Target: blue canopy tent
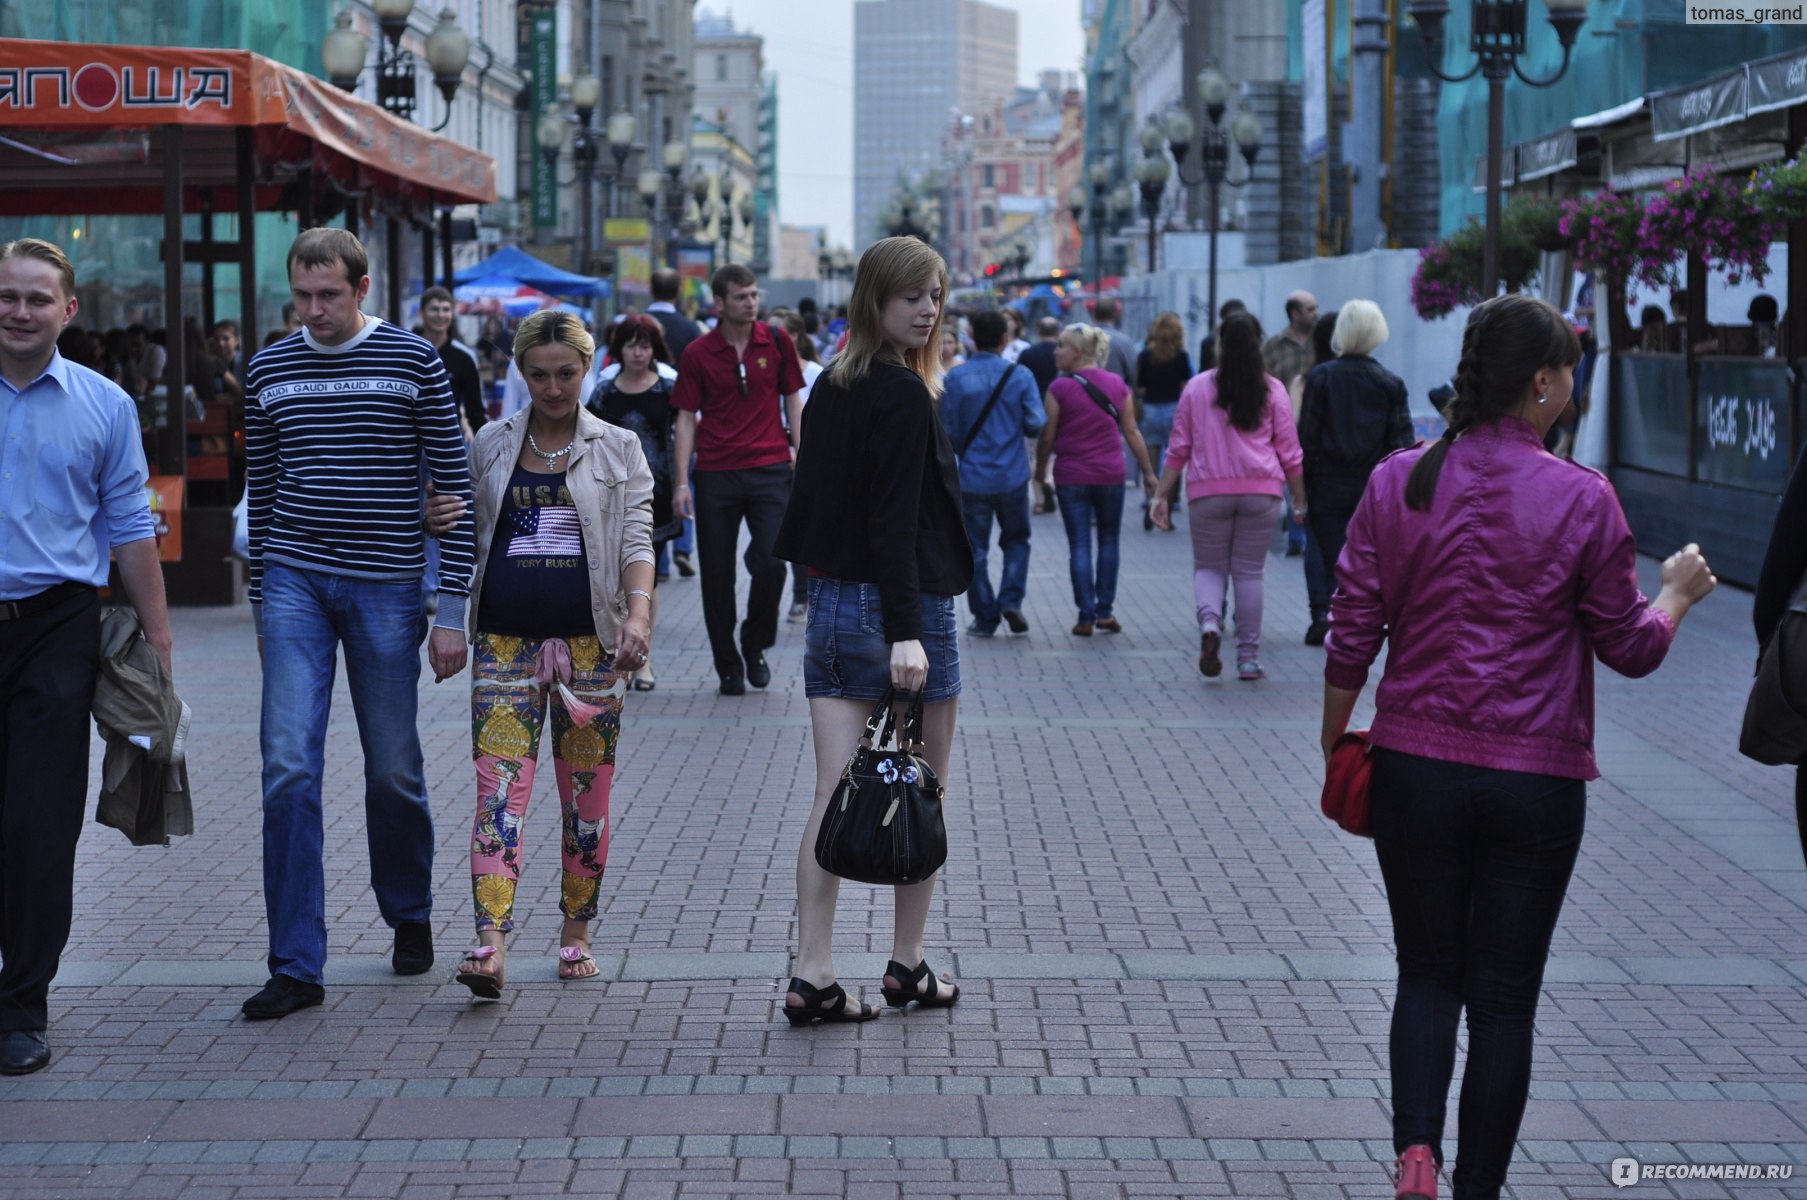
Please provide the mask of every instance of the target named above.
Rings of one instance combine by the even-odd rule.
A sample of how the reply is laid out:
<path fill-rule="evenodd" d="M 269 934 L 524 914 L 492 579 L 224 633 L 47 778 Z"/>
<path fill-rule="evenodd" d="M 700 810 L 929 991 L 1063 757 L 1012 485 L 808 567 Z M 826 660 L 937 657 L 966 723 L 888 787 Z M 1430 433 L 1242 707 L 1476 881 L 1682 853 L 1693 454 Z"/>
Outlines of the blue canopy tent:
<path fill-rule="evenodd" d="M 603 297 L 609 294 L 609 281 L 564 270 L 543 262 L 517 247 L 511 246 L 503 248 L 482 261 L 456 273 L 455 280 L 459 285 L 494 276 L 511 278 L 540 291 L 559 296 L 576 297 Z"/>

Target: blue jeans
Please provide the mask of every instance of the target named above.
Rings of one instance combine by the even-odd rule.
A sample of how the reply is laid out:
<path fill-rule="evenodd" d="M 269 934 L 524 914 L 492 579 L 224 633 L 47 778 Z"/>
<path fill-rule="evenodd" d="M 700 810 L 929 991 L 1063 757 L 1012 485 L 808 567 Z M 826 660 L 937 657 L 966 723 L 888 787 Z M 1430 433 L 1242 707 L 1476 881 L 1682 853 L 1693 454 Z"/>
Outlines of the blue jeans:
<path fill-rule="evenodd" d="M 390 927 L 430 918 L 434 837 L 416 718 L 421 643 L 426 631 L 417 579 L 378 582 L 273 564 L 266 565 L 263 582 L 263 692 L 261 722 L 265 899 L 270 934 L 269 971 L 320 984 L 326 957 L 323 845 L 324 746 L 339 645 L 344 645 L 348 679 L 365 763 L 365 809 L 372 884 L 380 912 Z"/>
<path fill-rule="evenodd" d="M 1112 617 L 1119 567 L 1119 541 L 1125 489 L 1119 484 L 1102 485 L 1056 485 L 1058 503 L 1069 542 L 1069 562 L 1075 603 L 1081 624 Z M 1092 528 L 1097 528 L 1097 555 L 1094 569 Z"/>
<path fill-rule="evenodd" d="M 1027 492 L 1020 486 L 1004 493 L 992 494 L 963 493 L 963 517 L 974 560 L 973 580 L 966 596 L 975 624 L 986 632 L 997 628 L 1003 610 L 1020 610 L 1025 600 L 1030 547 L 1030 508 Z M 999 589 L 994 594 L 988 572 L 988 558 L 994 514 L 999 528 L 999 544 L 1003 565 Z"/>

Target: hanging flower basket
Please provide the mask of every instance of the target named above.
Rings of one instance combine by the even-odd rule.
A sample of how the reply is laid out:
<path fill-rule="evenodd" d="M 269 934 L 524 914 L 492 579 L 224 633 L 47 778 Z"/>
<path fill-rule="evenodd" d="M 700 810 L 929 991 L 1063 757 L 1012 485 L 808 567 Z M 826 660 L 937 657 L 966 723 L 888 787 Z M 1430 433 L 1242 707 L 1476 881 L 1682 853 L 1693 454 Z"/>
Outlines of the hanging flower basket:
<path fill-rule="evenodd" d="M 1712 269 L 1725 271 L 1728 283 L 1739 284 L 1747 277 L 1759 284 L 1767 277 L 1769 244 L 1782 236 L 1781 222 L 1753 202 L 1744 182 L 1703 171 L 1670 182 L 1647 201 L 1638 233 L 1639 251 L 1647 258 L 1680 254 L 1697 254 Z"/>
<path fill-rule="evenodd" d="M 1412 302 L 1419 316 L 1426 320 L 1441 318 L 1459 307 L 1471 306 L 1486 298 L 1483 292 L 1485 228 L 1471 219 L 1452 235 L 1421 250 L 1419 265 L 1412 282 Z M 1537 277 L 1538 252 L 1521 228 L 1513 223 L 1508 212 L 1501 221 L 1500 279 L 1507 291 L 1520 291 Z"/>
<path fill-rule="evenodd" d="M 1625 286 L 1640 283 L 1657 288 L 1668 287 L 1673 270 L 1673 251 L 1664 247 L 1645 255 L 1639 241 L 1644 215 L 1644 204 L 1638 196 L 1606 188 L 1585 199 L 1562 202 L 1561 230 L 1574 244 L 1577 263 Z"/>
<path fill-rule="evenodd" d="M 1746 192 L 1752 204 L 1775 221 L 1784 222 L 1807 219 L 1807 162 L 1798 157 L 1792 161 L 1769 164 L 1753 172 Z"/>
<path fill-rule="evenodd" d="M 1554 252 L 1572 248 L 1574 240 L 1562 228 L 1563 207 L 1558 201 L 1537 197 L 1520 197 L 1512 200 L 1504 210 L 1503 221 L 1509 238 L 1527 243 L 1538 251 Z"/>

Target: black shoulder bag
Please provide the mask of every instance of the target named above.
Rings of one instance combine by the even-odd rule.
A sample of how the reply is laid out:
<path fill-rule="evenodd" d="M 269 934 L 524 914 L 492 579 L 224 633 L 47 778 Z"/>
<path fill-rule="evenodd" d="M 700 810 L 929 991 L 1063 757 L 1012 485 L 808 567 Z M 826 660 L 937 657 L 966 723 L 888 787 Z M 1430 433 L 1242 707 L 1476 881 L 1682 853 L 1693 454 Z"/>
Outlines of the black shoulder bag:
<path fill-rule="evenodd" d="M 824 870 L 843 878 L 881 886 L 920 883 L 941 868 L 947 858 L 947 839 L 942 809 L 944 790 L 922 753 L 921 727 L 923 702 L 918 692 L 902 722 L 895 749 L 885 748 L 893 732 L 895 688 L 888 688 L 869 716 L 862 738 L 845 767 L 822 820 L 815 846 L 815 859 Z"/>
<path fill-rule="evenodd" d="M 1018 366 L 1014 363 L 1007 363 L 1006 369 L 1001 375 L 985 404 L 957 450 L 957 455 L 963 457 L 978 435 L 984 423 L 1000 398 L 1002 389 Z"/>
<path fill-rule="evenodd" d="M 1790 598 L 1789 606 L 1764 647 L 1746 709 L 1740 740 L 1740 753 L 1768 766 L 1807 763 L 1807 577 Z"/>
<path fill-rule="evenodd" d="M 1071 373 L 1067 377 L 1081 384 L 1090 396 L 1110 417 L 1114 424 L 1120 422 L 1120 415 L 1119 411 L 1106 395 L 1089 379 L 1079 373 Z"/>

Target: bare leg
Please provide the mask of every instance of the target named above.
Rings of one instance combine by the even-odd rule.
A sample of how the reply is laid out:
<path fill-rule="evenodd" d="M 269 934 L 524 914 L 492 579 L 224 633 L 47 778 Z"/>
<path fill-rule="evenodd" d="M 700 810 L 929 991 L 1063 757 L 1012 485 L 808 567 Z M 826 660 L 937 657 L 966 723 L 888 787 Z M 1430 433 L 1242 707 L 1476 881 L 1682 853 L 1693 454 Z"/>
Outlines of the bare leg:
<path fill-rule="evenodd" d="M 895 888 L 894 942 L 891 954 L 892 959 L 912 968 L 925 958 L 923 943 L 926 920 L 934 897 L 935 877 L 920 882 Z M 954 699 L 925 705 L 923 721 L 926 759 L 945 789 L 948 785 L 952 742 L 955 731 L 958 701 Z M 886 976 L 885 986 L 896 988 L 905 986 L 907 981 Z M 933 985 L 925 977 L 918 989 L 926 992 Z M 953 983 L 952 976 L 944 973 L 941 979 Z"/>
<path fill-rule="evenodd" d="M 799 848 L 796 873 L 799 921 L 799 944 L 794 975 L 820 989 L 836 982 L 833 960 L 833 929 L 840 879 L 818 866 L 813 853 L 817 834 L 842 769 L 858 744 L 872 706 L 865 701 L 818 697 L 809 699 L 817 771 L 814 800 Z M 801 1006 L 801 998 L 793 993 L 787 996 L 787 1005 Z"/>

